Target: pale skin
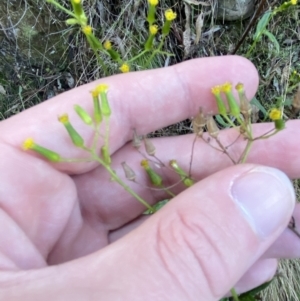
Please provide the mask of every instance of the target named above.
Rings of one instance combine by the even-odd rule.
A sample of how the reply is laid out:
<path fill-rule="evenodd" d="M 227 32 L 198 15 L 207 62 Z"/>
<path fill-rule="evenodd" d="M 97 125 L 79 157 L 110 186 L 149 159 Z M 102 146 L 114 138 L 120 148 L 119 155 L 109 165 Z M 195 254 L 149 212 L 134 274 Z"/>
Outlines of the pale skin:
<path fill-rule="evenodd" d="M 72 145 L 64 128 L 57 120 L 58 115 L 68 113 L 72 123 L 89 144 L 92 138 L 92 130 L 82 123 L 73 111 L 73 104 L 79 104 L 92 113 L 92 103 L 90 93 L 97 83 L 91 83 L 60 95 L 44 103 L 0 123 L 0 272 L 0 300 L 218 300 L 234 287 L 241 292 L 252 288 L 272 278 L 276 270 L 277 258 L 289 258 L 298 257 L 300 253 L 300 240 L 286 227 L 293 212 L 296 226 L 300 223 L 299 207 L 294 208 L 292 200 L 283 217 L 281 225 L 266 239 L 261 242 L 229 198 L 227 192 L 231 179 L 261 164 L 280 169 L 292 179 L 300 178 L 300 145 L 297 140 L 300 121 L 289 121 L 284 131 L 266 141 L 255 142 L 246 165 L 233 167 L 230 160 L 201 141 L 196 144 L 192 175 L 199 182 L 187 190 L 180 186 L 173 190 L 179 195 L 160 212 L 149 218 L 139 217 L 145 208 L 119 186 L 110 180 L 106 171 L 96 163 L 50 163 L 30 151 L 22 151 L 21 144 L 28 137 L 32 137 L 36 142 L 69 158 L 87 157 L 85 153 Z M 244 83 L 249 99 L 255 94 L 258 84 L 258 76 L 253 64 L 238 56 L 195 60 L 164 69 L 115 76 L 98 81 L 109 85 L 109 98 L 112 110 L 110 149 L 114 168 L 124 180 L 121 162 L 126 161 L 136 172 L 139 182 L 146 184 L 146 178 L 139 163 L 142 158 L 130 145 L 133 127 L 142 135 L 195 115 L 201 105 L 206 112 L 216 112 L 216 106 L 209 88 L 227 81 Z M 193 135 L 154 139 L 158 157 L 164 162 L 175 158 L 184 169 L 188 169 Z M 152 205 L 166 195 L 160 191 L 152 191 L 132 183 L 128 184 Z M 236 135 L 236 130 L 221 132 L 220 138 L 226 146 Z M 262 134 L 272 128 L 272 124 L 260 124 L 255 127 L 255 133 Z M 239 153 L 244 147 L 244 141 L 240 140 L 232 148 L 233 153 Z M 165 170 L 164 174 L 169 184 L 178 178 Z M 203 243 L 198 238 L 203 232 L 209 239 Z M 208 262 L 205 256 L 217 249 Z M 222 244 L 221 251 L 213 244 Z M 218 189 L 213 189 L 212 183 L 217 183 Z"/>

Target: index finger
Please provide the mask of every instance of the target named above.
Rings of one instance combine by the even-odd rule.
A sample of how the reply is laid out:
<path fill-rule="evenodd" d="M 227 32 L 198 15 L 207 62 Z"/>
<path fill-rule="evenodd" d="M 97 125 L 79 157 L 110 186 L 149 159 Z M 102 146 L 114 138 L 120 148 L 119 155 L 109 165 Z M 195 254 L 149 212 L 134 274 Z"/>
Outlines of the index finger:
<path fill-rule="evenodd" d="M 93 106 L 90 92 L 98 83 L 105 83 L 109 85 L 108 99 L 112 110 L 110 125 L 110 153 L 114 152 L 132 138 L 132 129 L 136 128 L 140 133 L 147 133 L 193 116 L 197 111 L 199 106 L 203 107 L 205 111 L 216 112 L 216 107 L 210 89 L 215 85 L 230 81 L 234 85 L 239 82 L 243 82 L 249 98 L 254 95 L 258 84 L 258 76 L 255 67 L 246 59 L 236 56 L 221 57 L 207 58 L 193 60 L 167 68 L 132 73 L 113 76 L 85 85 L 62 94 L 5 121 L 0 124 L 1 141 L 18 149 L 26 137 L 32 137 L 36 142 L 45 147 L 60 153 L 64 157 L 69 158 L 84 157 L 83 150 L 73 146 L 66 131 L 57 120 L 58 115 L 68 113 L 73 125 L 83 137 L 87 144 L 91 143 L 93 135 L 93 130 L 85 125 L 76 114 L 73 109 L 73 104 L 79 104 L 92 114 Z M 60 170 L 65 170 L 72 173 L 80 173 L 94 168 L 97 163 L 85 163 L 83 164 L 60 164 L 54 165 Z"/>

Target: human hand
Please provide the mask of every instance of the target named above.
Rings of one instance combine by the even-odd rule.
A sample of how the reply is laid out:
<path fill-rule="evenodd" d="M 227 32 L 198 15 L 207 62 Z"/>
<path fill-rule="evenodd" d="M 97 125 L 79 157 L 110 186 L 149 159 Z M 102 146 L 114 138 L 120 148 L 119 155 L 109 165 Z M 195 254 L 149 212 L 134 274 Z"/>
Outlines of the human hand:
<path fill-rule="evenodd" d="M 286 227 L 293 212 L 297 225 L 300 221 L 299 207 L 294 210 L 295 196 L 291 185 L 284 174 L 270 167 L 279 168 L 291 178 L 300 178 L 299 144 L 294 138 L 298 133 L 299 121 L 289 121 L 286 129 L 270 139 L 254 143 L 247 164 L 231 167 L 232 163 L 223 155 L 213 150 L 205 143 L 197 142 L 193 167 L 193 177 L 200 181 L 185 191 L 178 187 L 179 195 L 158 212 L 149 218 L 141 217 L 144 208 L 118 185 L 110 181 L 108 173 L 94 162 L 49 164 L 34 153 L 21 151 L 20 146 L 25 138 L 32 137 L 40 144 L 59 153 L 65 157 L 84 157 L 83 150 L 73 147 L 64 128 L 56 120 L 58 115 L 68 112 L 73 124 L 88 142 L 93 135 L 72 112 L 72 106 L 77 103 L 92 110 L 89 92 L 96 86 L 92 83 L 70 91 L 5 121 L 0 124 L 0 205 L 0 300 L 178 300 L 218 300 L 233 287 L 240 291 L 245 291 L 270 279 L 276 270 L 276 258 L 300 256 L 300 240 Z M 110 142 L 113 165 L 118 174 L 122 174 L 121 162 L 126 161 L 135 171 L 141 182 L 147 181 L 139 165 L 140 157 L 128 144 L 134 127 L 141 133 L 146 133 L 190 117 L 202 106 L 206 112 L 217 112 L 210 90 L 212 86 L 228 81 L 234 83 L 243 82 L 249 98 L 253 96 L 258 84 L 258 77 L 253 65 L 243 58 L 229 56 L 195 60 L 164 69 L 119 75 L 101 80 L 109 85 L 109 98 L 112 109 Z M 161 161 L 176 159 L 182 167 L 188 169 L 193 134 L 185 136 L 153 139 Z M 166 197 L 161 191 L 154 192 L 135 185 L 134 189 L 151 204 Z M 225 143 L 237 135 L 235 130 L 222 131 L 220 139 Z M 264 133 L 273 125 L 262 124 L 255 126 L 255 133 Z M 237 142 L 231 149 L 238 154 L 243 148 L 243 142 Z M 164 175 L 172 182 L 172 173 Z"/>

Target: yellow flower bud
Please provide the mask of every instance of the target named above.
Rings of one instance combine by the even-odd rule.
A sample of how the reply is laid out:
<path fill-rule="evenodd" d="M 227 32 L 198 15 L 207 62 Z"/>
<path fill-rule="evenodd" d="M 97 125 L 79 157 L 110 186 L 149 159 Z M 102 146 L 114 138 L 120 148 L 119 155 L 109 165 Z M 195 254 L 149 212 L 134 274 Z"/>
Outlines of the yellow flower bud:
<path fill-rule="evenodd" d="M 232 90 L 232 84 L 228 82 L 224 83 L 221 87 L 221 90 L 225 93 L 231 92 Z"/>
<path fill-rule="evenodd" d="M 273 110 L 272 108 L 269 114 L 269 118 L 273 121 L 278 120 L 282 118 L 282 114 L 281 110 L 277 108 L 273 108 Z"/>
<path fill-rule="evenodd" d="M 106 40 L 104 44 L 105 45 L 103 45 L 106 50 L 111 50 L 112 49 L 112 45 L 110 41 L 108 40 Z"/>
<path fill-rule="evenodd" d="M 177 14 L 175 12 L 174 13 L 172 9 L 167 9 L 165 12 L 165 17 L 167 21 L 172 21 L 176 18 Z"/>
<path fill-rule="evenodd" d="M 123 63 L 119 69 L 122 73 L 128 73 L 130 70 L 130 68 L 128 64 L 127 63 Z"/>
<path fill-rule="evenodd" d="M 96 90 L 97 90 L 99 94 L 104 92 L 106 93 L 108 91 L 109 87 L 107 84 L 103 83 L 99 84 L 96 88 Z"/>
<path fill-rule="evenodd" d="M 149 27 L 149 31 L 151 35 L 156 35 L 158 31 L 158 26 L 156 25 L 152 25 Z"/>
<path fill-rule="evenodd" d="M 143 159 L 140 164 L 141 164 L 142 167 L 146 169 L 147 168 L 149 168 L 149 161 L 145 159 Z"/>
<path fill-rule="evenodd" d="M 99 93 L 99 92 L 96 88 L 91 91 L 92 97 L 98 97 Z"/>
<path fill-rule="evenodd" d="M 58 119 L 61 123 L 65 124 L 69 122 L 69 118 L 67 114 L 64 114 L 60 116 L 59 115 Z"/>
<path fill-rule="evenodd" d="M 32 149 L 35 144 L 33 139 L 31 138 L 27 138 L 23 143 L 22 147 L 24 151 L 25 149 L 25 151 L 31 149 Z"/>
<path fill-rule="evenodd" d="M 148 0 L 149 4 L 153 6 L 157 6 L 159 2 L 159 0 Z"/>
<path fill-rule="evenodd" d="M 92 31 L 93 31 L 91 26 L 87 25 L 83 26 L 82 29 L 83 33 L 87 35 L 88 36 L 92 35 Z"/>
<path fill-rule="evenodd" d="M 218 86 L 215 86 L 211 88 L 211 92 L 215 95 L 219 95 L 221 92 L 221 86 L 217 85 Z"/>

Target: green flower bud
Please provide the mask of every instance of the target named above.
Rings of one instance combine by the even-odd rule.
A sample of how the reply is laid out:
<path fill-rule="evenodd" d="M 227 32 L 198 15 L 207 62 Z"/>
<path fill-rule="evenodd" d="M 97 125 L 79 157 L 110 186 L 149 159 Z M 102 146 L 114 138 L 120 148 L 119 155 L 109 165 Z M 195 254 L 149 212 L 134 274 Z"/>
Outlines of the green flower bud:
<path fill-rule="evenodd" d="M 22 147 L 25 151 L 30 150 L 32 150 L 36 152 L 44 157 L 50 161 L 54 162 L 58 162 L 61 161 L 61 158 L 59 154 L 41 146 L 35 143 L 33 139 L 31 138 L 27 138 L 23 143 Z"/>
<path fill-rule="evenodd" d="M 285 121 L 282 119 L 276 119 L 278 120 L 274 120 L 276 130 L 283 130 L 285 127 Z"/>
<path fill-rule="evenodd" d="M 147 18 L 148 23 L 151 25 L 154 23 L 155 23 L 156 6 L 157 5 L 151 5 L 153 4 L 149 3 L 149 6 Z"/>
<path fill-rule="evenodd" d="M 84 145 L 84 140 L 74 128 L 69 121 L 69 118 L 67 114 L 66 114 L 59 116 L 58 120 L 63 124 L 67 131 L 74 145 L 78 147 L 83 147 Z"/>
<path fill-rule="evenodd" d="M 69 18 L 71 19 L 68 19 L 65 21 L 67 25 L 74 25 L 79 24 L 78 20 L 74 18 Z"/>
<path fill-rule="evenodd" d="M 162 180 L 161 176 L 156 173 L 149 165 L 149 164 L 148 160 L 142 160 L 141 162 L 141 166 L 144 168 L 147 173 L 151 183 L 155 186 L 161 186 L 162 184 Z"/>
<path fill-rule="evenodd" d="M 99 50 L 103 50 L 103 47 L 99 40 L 93 35 L 95 34 L 86 34 L 86 37 L 88 42 L 90 46 L 94 51 Z"/>
<path fill-rule="evenodd" d="M 81 21 L 81 22 L 85 24 L 87 22 L 87 18 L 83 10 L 83 9 L 82 5 L 81 0 L 71 0 L 71 5 L 72 3 L 73 10 L 75 14 Z"/>
<path fill-rule="evenodd" d="M 145 44 L 144 49 L 147 50 L 151 50 L 152 48 L 154 37 L 154 35 L 149 35 L 149 36 Z"/>
<path fill-rule="evenodd" d="M 175 160 L 171 160 L 169 163 L 169 164 L 173 169 L 180 177 L 183 182 L 184 185 L 188 187 L 192 186 L 194 183 L 194 182 L 187 174 L 187 173 L 182 170 L 178 165 L 177 161 Z"/>
<path fill-rule="evenodd" d="M 168 35 L 170 31 L 171 25 L 171 21 L 166 20 L 162 28 L 162 33 L 163 37 L 169 36 Z"/>
<path fill-rule="evenodd" d="M 100 124 L 103 118 L 102 119 L 102 114 L 100 106 L 99 95 L 99 91 L 96 86 L 96 88 L 95 89 L 91 91 L 91 92 L 93 99 L 94 119 L 97 125 Z"/>
<path fill-rule="evenodd" d="M 100 94 L 101 100 L 101 109 L 103 116 L 109 117 L 111 115 L 111 111 L 107 97 L 107 93 L 106 91 L 102 91 Z"/>
<path fill-rule="evenodd" d="M 232 92 L 232 85 L 229 83 L 225 83 L 221 88 L 224 93 L 225 93 L 229 107 L 230 113 L 233 116 L 237 118 L 239 118 L 240 114 L 240 108 Z"/>
<path fill-rule="evenodd" d="M 220 115 L 227 116 L 227 112 L 226 107 L 223 101 L 220 92 L 221 94 L 221 88 L 220 86 L 216 86 L 211 89 L 211 90 L 215 97 L 217 104 L 218 110 Z"/>
<path fill-rule="evenodd" d="M 78 105 L 74 105 L 74 109 L 78 115 L 82 120 L 85 124 L 90 125 L 94 124 L 93 123 L 93 121 L 89 114 L 80 106 Z"/>

